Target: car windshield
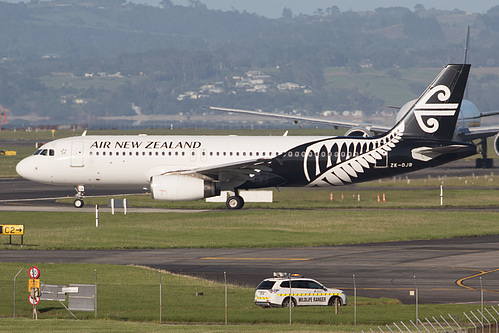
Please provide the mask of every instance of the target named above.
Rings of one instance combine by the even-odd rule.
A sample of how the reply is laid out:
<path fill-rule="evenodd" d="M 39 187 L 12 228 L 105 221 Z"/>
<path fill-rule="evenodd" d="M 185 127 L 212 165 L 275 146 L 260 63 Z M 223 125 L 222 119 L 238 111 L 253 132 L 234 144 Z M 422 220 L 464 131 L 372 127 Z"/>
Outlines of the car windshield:
<path fill-rule="evenodd" d="M 275 283 L 274 281 L 269 281 L 265 280 L 260 283 L 256 289 L 257 289 L 271 290 Z"/>

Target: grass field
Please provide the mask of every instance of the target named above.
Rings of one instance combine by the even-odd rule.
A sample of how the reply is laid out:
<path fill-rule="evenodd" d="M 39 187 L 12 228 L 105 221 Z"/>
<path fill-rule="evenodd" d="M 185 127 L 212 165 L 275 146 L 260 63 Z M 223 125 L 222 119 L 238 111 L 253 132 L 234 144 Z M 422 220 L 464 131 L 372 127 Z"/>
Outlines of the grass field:
<path fill-rule="evenodd" d="M 474 210 L 464 211 L 430 210 L 360 210 L 263 210 L 217 211 L 198 213 L 135 213 L 126 215 L 105 213 L 99 214 L 99 227 L 95 228 L 95 213 L 56 212 L 48 213 L 18 212 L 1 212 L 0 218 L 4 224 L 25 224 L 24 249 L 108 249 L 181 248 L 186 247 L 205 248 L 279 247 L 322 246 L 331 245 L 423 239 L 437 239 L 453 237 L 491 235 L 499 233 L 499 212 Z M 8 244 L 8 237 L 1 238 L 0 249 L 19 248 Z"/>

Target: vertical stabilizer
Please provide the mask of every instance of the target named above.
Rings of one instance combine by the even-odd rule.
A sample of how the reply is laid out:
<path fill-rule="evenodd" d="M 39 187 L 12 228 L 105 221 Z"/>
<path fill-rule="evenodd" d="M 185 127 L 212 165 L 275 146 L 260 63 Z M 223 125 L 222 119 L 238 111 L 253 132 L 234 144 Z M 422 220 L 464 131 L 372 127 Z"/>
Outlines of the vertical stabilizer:
<path fill-rule="evenodd" d="M 404 136 L 426 139 L 445 140 L 452 140 L 468 77 L 469 72 L 471 65 L 467 64 L 452 64 L 445 67 L 418 99 L 412 108 L 401 120 L 405 125 Z"/>

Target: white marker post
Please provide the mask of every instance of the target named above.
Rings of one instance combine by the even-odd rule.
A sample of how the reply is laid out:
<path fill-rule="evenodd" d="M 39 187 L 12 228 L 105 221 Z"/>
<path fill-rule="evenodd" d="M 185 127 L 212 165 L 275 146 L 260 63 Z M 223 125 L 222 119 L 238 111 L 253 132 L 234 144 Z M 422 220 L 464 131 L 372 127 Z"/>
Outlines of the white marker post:
<path fill-rule="evenodd" d="M 442 207 L 443 203 L 443 185 L 441 185 L 440 188 L 440 204 Z"/>
<path fill-rule="evenodd" d="M 111 211 L 112 215 L 114 215 L 115 209 L 115 203 L 114 198 L 112 198 L 110 199 L 111 205 Z"/>
<path fill-rule="evenodd" d="M 98 209 L 98 205 L 95 206 L 96 218 L 96 227 L 98 227 L 98 213 L 99 213 Z"/>
<path fill-rule="evenodd" d="M 128 214 L 127 213 L 127 199 L 125 199 L 127 198 L 123 199 L 124 215 Z"/>

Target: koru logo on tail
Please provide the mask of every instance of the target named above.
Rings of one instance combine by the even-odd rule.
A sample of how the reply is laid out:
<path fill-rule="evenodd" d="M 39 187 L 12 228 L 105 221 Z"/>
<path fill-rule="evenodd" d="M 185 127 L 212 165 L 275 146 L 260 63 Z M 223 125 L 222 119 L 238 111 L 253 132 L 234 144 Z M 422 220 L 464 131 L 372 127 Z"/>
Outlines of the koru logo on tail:
<path fill-rule="evenodd" d="M 431 116 L 454 116 L 457 111 L 459 104 L 457 103 L 452 103 L 446 104 L 445 102 L 449 100 L 451 93 L 450 89 L 446 86 L 442 85 L 438 85 L 429 90 L 416 104 L 414 108 L 414 114 L 420 128 L 427 133 L 435 133 L 438 129 L 440 124 L 438 120 Z M 443 103 L 428 103 L 428 100 L 436 94 L 438 94 L 436 98 Z M 422 117 L 430 117 L 425 122 Z"/>

